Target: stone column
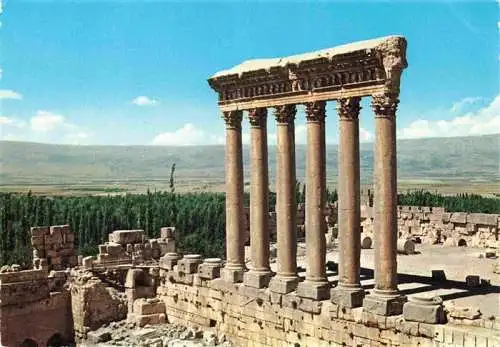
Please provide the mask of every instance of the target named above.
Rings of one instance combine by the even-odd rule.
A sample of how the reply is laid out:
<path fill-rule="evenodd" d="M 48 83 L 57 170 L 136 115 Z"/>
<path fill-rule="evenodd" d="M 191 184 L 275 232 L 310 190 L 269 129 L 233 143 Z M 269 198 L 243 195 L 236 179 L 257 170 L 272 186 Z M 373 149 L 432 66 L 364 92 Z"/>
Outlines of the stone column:
<path fill-rule="evenodd" d="M 297 249 L 297 236 L 296 213 L 297 206 L 295 193 L 296 173 L 295 154 L 294 121 L 296 113 L 296 109 L 295 105 L 283 105 L 275 108 L 275 115 L 277 122 L 277 160 L 276 181 L 277 243 L 278 270 L 277 274 L 270 282 L 270 290 L 274 292 L 284 294 L 295 290 L 298 282 L 296 257 Z"/>
<path fill-rule="evenodd" d="M 375 124 L 374 177 L 375 192 L 374 197 L 374 225 L 375 247 L 375 287 L 371 295 L 367 296 L 362 304 L 365 310 L 382 315 L 394 315 L 401 314 L 403 304 L 406 299 L 398 293 L 397 282 L 397 262 L 396 258 L 397 236 L 397 193 L 396 128 L 395 114 L 399 100 L 397 94 L 380 94 L 372 96 L 372 105 L 375 115 Z"/>
<path fill-rule="evenodd" d="M 332 301 L 340 305 L 352 308 L 361 306 L 365 294 L 360 284 L 360 251 L 361 247 L 360 220 L 360 183 L 359 152 L 359 125 L 360 97 L 338 99 L 339 131 L 339 146 L 338 165 L 339 169 L 338 182 L 338 212 L 339 264 L 339 278 L 338 287 L 332 289 L 331 296 Z"/>
<path fill-rule="evenodd" d="M 226 154 L 225 158 L 226 172 L 226 251 L 227 263 L 221 272 L 221 276 L 224 280 L 232 283 L 241 282 L 245 271 L 244 252 L 244 235 L 243 212 L 243 173 L 242 150 L 242 136 L 241 131 L 242 111 L 231 111 L 224 112 L 223 116 L 226 126 Z"/>
<path fill-rule="evenodd" d="M 269 188 L 268 173 L 267 123 L 267 108 L 257 108 L 249 110 L 249 119 L 251 127 L 251 151 L 250 155 L 251 165 L 251 183 L 250 206 L 250 239 L 252 266 L 249 272 L 246 272 L 244 276 L 244 284 L 251 287 L 258 288 L 266 287 L 269 283 L 271 273 L 269 263 L 269 213 L 268 192 Z"/>
<path fill-rule="evenodd" d="M 318 300 L 324 300 L 329 298 L 329 291 L 330 287 L 326 275 L 326 243 L 325 234 L 326 230 L 325 211 L 326 186 L 325 159 L 325 111 L 326 101 L 306 103 L 307 135 L 307 154 L 306 177 L 306 199 L 305 224 L 307 255 L 307 265 L 306 280 L 298 285 L 297 292 L 297 296 Z"/>

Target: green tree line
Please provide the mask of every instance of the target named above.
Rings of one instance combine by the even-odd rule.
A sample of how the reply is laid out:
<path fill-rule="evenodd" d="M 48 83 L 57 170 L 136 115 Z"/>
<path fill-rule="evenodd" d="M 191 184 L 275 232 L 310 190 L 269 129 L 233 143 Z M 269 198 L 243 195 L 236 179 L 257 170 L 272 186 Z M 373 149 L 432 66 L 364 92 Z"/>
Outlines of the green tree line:
<path fill-rule="evenodd" d="M 158 237 L 160 228 L 164 226 L 175 226 L 177 231 L 177 240 L 180 251 L 198 253 L 208 256 L 224 257 L 225 249 L 225 197 L 223 193 L 192 193 L 182 194 L 176 193 L 172 185 L 170 192 L 148 192 L 144 194 L 135 194 L 99 196 L 41 196 L 29 194 L 0 193 L 0 265 L 16 263 L 26 267 L 30 266 L 32 255 L 29 230 L 31 226 L 43 226 L 69 224 L 76 237 L 76 245 L 80 254 L 88 255 L 97 253 L 97 245 L 106 241 L 110 232 L 121 229 L 143 229 L 148 237 Z M 445 207 L 449 211 L 500 213 L 500 198 L 486 198 L 478 195 L 462 194 L 455 196 L 447 196 L 421 191 L 398 194 L 398 203 L 406 205 L 435 206 Z M 305 202 L 305 186 L 298 183 L 296 187 L 297 202 L 301 203 Z M 273 211 L 276 198 L 275 193 L 271 192 L 269 199 L 269 208 Z M 328 202 L 337 201 L 337 191 L 328 191 Z M 249 194 L 244 195 L 248 206 Z"/>

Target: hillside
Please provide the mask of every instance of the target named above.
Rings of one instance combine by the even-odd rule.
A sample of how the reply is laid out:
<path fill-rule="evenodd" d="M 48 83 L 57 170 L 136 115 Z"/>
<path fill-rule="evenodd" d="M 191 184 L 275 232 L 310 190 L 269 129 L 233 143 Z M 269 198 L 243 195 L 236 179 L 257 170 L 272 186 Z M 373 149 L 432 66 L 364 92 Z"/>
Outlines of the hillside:
<path fill-rule="evenodd" d="M 55 186 L 78 185 L 83 187 L 88 185 L 103 186 L 115 185 L 133 187 L 146 186 L 165 187 L 168 183 L 172 163 L 176 163 L 176 181 L 181 185 L 199 186 L 199 189 L 224 182 L 224 146 L 167 147 L 157 146 L 80 146 L 0 141 L 0 180 L 4 190 L 10 187 Z M 477 182 L 494 183 L 499 182 L 500 134 L 475 137 L 435 138 L 398 141 L 398 177 L 400 181 L 427 183 L 438 182 Z M 365 184 L 371 182 L 373 161 L 372 143 L 362 143 L 361 148 L 361 177 Z M 336 183 L 338 146 L 330 144 L 327 148 L 327 176 L 330 183 Z M 304 179 L 305 165 L 305 146 L 300 144 L 297 148 L 297 175 L 300 180 Z M 273 177 L 276 166 L 274 147 L 269 147 L 269 167 Z M 248 146 L 244 146 L 245 169 L 248 174 Z"/>

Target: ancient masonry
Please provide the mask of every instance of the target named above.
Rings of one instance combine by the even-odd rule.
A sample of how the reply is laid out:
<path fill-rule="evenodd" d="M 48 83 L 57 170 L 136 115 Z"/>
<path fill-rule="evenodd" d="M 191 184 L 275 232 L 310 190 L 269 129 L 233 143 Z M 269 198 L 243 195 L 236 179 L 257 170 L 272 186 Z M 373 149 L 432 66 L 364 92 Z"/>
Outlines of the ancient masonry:
<path fill-rule="evenodd" d="M 396 196 L 396 168 L 395 123 L 401 73 L 406 66 L 406 39 L 392 36 L 284 58 L 248 61 L 210 77 L 209 84 L 217 92 L 226 128 L 226 260 L 176 253 L 174 228 L 162 228 L 160 239 L 148 240 L 141 230 L 114 231 L 95 257 L 76 258 L 79 266 L 75 266 L 74 237 L 66 226 L 31 229 L 34 250 L 34 270 L 22 271 L 17 267 L 4 268 L 0 276 L 0 346 L 36 346 L 61 345 L 67 341 L 87 339 L 99 342 L 93 331 L 105 324 L 127 318 L 129 324 L 141 326 L 167 322 L 209 327 L 227 336 L 235 345 L 248 346 L 488 346 L 500 346 L 500 319 L 487 319 L 472 310 L 445 311 L 440 298 L 416 298 L 409 301 L 398 290 L 396 257 L 399 232 L 418 237 L 427 224 L 443 230 L 439 237 L 449 237 L 449 231 L 486 233 L 485 225 L 497 240 L 498 217 L 450 215 L 441 210 L 419 210 L 398 208 Z M 375 287 L 366 294 L 360 283 L 360 258 L 362 227 L 359 173 L 359 124 L 360 98 L 371 95 L 376 129 L 374 160 L 374 206 L 363 207 L 363 232 L 374 236 Z M 325 102 L 337 100 L 340 132 L 339 163 L 338 238 L 339 244 L 338 285 L 332 289 L 326 274 L 326 216 L 333 209 L 326 206 L 325 141 Z M 305 278 L 299 277 L 297 265 L 297 205 L 295 199 L 295 155 L 294 122 L 297 104 L 305 104 L 308 138 L 306 201 L 304 208 L 307 260 Z M 273 107 L 277 125 L 277 200 L 276 213 L 277 273 L 271 272 L 268 192 L 267 107 Z M 251 266 L 246 268 L 244 249 L 246 238 L 243 200 L 242 123 L 243 110 L 247 110 L 251 128 L 251 199 L 248 223 L 250 232 Z"/>

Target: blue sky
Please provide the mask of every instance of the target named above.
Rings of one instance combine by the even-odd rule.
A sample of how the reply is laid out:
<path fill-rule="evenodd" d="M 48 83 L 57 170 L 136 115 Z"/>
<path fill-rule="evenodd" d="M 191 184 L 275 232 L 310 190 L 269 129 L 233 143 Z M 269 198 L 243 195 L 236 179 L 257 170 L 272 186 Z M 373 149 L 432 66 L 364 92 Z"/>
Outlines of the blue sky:
<path fill-rule="evenodd" d="M 470 135 L 500 132 L 498 6 L 496 1 L 474 2 L 327 2 L 284 1 L 280 2 L 178 1 L 43 1 L 3 0 L 1 23 L 0 139 L 81 144 L 156 144 L 179 145 L 223 143 L 224 127 L 216 105 L 216 96 L 205 80 L 219 70 L 228 68 L 246 59 L 284 56 L 392 34 L 404 35 L 408 41 L 408 68 L 403 74 L 398 119 L 398 137 L 403 138 Z M 373 116 L 366 98 L 360 120 L 363 141 L 373 140 Z M 327 106 L 327 138 L 329 143 L 337 142 L 337 120 L 334 101 Z M 297 118 L 297 143 L 305 142 L 304 117 L 300 112 Z M 270 144 L 275 140 L 272 116 L 269 120 Z M 248 126 L 245 121 L 245 140 Z"/>

